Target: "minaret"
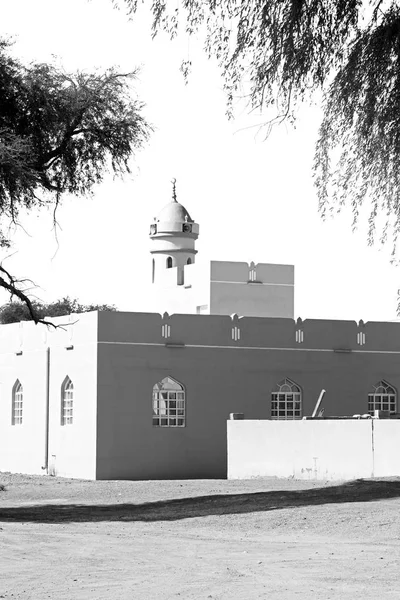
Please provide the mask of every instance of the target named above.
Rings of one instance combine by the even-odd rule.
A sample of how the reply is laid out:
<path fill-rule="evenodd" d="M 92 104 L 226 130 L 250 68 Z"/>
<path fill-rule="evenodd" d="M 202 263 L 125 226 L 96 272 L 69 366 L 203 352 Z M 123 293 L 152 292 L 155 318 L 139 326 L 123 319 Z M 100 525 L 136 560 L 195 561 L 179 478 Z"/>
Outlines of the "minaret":
<path fill-rule="evenodd" d="M 176 182 L 174 178 L 173 185 L 172 201 L 163 208 L 150 227 L 150 231 L 152 262 L 152 283 L 159 283 L 163 280 L 163 276 L 168 269 L 176 268 L 176 285 L 184 285 L 184 269 L 186 265 L 194 263 L 196 254 L 195 243 L 199 234 L 199 225 L 195 223 L 184 206 L 177 202 L 176 191 Z"/>

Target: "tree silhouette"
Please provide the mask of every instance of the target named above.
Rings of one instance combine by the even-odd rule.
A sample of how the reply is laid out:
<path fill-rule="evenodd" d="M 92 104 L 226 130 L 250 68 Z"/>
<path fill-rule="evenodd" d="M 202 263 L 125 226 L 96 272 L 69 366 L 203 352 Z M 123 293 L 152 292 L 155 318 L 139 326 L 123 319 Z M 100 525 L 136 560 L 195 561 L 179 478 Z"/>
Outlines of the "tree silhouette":
<path fill-rule="evenodd" d="M 49 205 L 54 207 L 54 220 L 57 207 L 65 193 L 79 196 L 92 193 L 94 185 L 100 183 L 108 170 L 119 176 L 130 172 L 129 162 L 132 156 L 148 139 L 151 128 L 142 115 L 143 105 L 133 97 L 131 85 L 136 73 L 120 74 L 114 68 L 102 73 L 68 73 L 50 64 L 32 64 L 25 66 L 10 55 L 10 43 L 0 39 L 0 247 L 9 248 L 11 243 L 7 230 L 10 223 L 18 223 L 19 211 L 38 209 Z M 26 292 L 25 281 L 21 281 L 0 264 L 0 286 L 26 304 L 31 316 L 36 322 L 40 321 Z"/>

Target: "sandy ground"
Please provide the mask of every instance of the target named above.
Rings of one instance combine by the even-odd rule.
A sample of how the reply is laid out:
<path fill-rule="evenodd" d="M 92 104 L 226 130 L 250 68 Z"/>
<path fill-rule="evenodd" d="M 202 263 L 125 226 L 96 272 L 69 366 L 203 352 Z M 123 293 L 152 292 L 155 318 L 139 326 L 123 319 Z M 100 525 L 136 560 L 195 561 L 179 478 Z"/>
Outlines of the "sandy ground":
<path fill-rule="evenodd" d="M 274 479 L 239 481 L 207 480 L 203 481 L 92 482 L 2 473 L 0 483 L 6 487 L 0 494 L 0 598 L 28 600 L 54 598 L 58 600 L 193 599 L 237 600 L 336 599 L 400 599 L 400 480 L 364 480 L 342 484 L 327 484 Z"/>

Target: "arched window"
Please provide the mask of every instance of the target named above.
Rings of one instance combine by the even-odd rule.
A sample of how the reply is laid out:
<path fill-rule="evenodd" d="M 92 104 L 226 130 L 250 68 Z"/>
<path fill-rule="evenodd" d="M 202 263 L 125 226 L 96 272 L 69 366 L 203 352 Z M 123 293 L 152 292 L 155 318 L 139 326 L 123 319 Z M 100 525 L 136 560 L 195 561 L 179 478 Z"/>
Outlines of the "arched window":
<path fill-rule="evenodd" d="M 71 379 L 67 376 L 64 381 L 61 387 L 61 425 L 73 425 L 73 403 L 74 387 Z"/>
<path fill-rule="evenodd" d="M 397 394 L 395 389 L 386 381 L 382 380 L 375 384 L 372 392 L 368 394 L 368 413 L 374 416 L 374 411 L 377 410 L 387 411 L 392 414 L 396 413 L 397 399 Z"/>
<path fill-rule="evenodd" d="M 276 385 L 275 389 L 271 395 L 271 418 L 277 420 L 285 420 L 300 419 L 302 415 L 302 393 L 300 387 L 288 378 L 287 378 Z"/>
<path fill-rule="evenodd" d="M 187 259 L 187 263 L 188 265 L 192 264 L 192 259 L 190 258 Z"/>
<path fill-rule="evenodd" d="M 23 417 L 23 388 L 18 379 L 13 386 L 12 395 L 12 425 L 21 425 Z"/>
<path fill-rule="evenodd" d="M 154 384 L 152 397 L 153 407 L 153 427 L 184 427 L 186 418 L 185 409 L 185 390 L 183 385 L 170 377 L 166 377 L 155 385 Z"/>
<path fill-rule="evenodd" d="M 172 268 L 173 264 L 172 259 L 172 257 L 168 257 L 166 263 L 167 268 Z"/>

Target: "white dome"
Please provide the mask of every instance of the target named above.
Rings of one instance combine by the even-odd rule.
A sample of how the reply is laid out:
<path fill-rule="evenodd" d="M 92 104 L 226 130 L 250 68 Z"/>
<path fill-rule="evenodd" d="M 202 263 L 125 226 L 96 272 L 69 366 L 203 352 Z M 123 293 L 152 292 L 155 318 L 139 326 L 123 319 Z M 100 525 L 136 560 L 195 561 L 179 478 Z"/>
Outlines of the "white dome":
<path fill-rule="evenodd" d="M 163 208 L 159 214 L 156 219 L 157 222 L 193 222 L 193 221 L 185 207 L 176 201 L 172 201 Z"/>

